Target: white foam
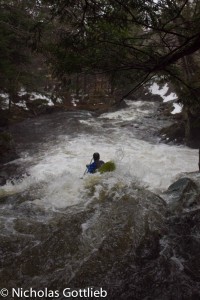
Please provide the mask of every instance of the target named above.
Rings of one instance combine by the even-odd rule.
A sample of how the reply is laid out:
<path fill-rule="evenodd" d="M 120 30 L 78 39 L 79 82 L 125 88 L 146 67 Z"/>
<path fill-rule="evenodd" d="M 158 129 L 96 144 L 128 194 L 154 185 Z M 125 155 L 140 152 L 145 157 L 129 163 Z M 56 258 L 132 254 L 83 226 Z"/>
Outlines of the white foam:
<path fill-rule="evenodd" d="M 107 119 L 119 121 L 134 121 L 139 119 L 140 115 L 144 115 L 149 114 L 150 110 L 145 110 L 141 108 L 144 104 L 144 102 L 142 101 L 135 101 L 127 100 L 125 101 L 128 106 L 128 107 L 122 110 L 117 111 L 108 113 L 105 113 L 100 116 L 100 119 Z M 149 107 L 151 104 L 154 105 L 152 103 L 148 103 Z"/>
<path fill-rule="evenodd" d="M 83 180 L 81 178 L 85 170 L 85 165 L 90 162 L 91 158 L 93 152 L 100 152 L 102 159 L 106 161 L 114 158 L 118 169 L 114 172 L 109 174 L 115 182 L 128 182 L 137 179 L 143 184 L 149 187 L 150 191 L 165 190 L 172 182 L 175 177 L 178 173 L 187 171 L 189 172 L 197 169 L 197 161 L 198 155 L 197 150 L 190 149 L 185 147 L 170 146 L 165 144 L 153 145 L 143 141 L 132 138 L 125 141 L 123 134 L 121 137 L 114 133 L 112 144 L 106 142 L 104 137 L 96 137 L 94 141 L 94 136 L 79 136 L 79 138 L 71 140 L 64 148 L 63 142 L 59 147 L 59 152 L 54 148 L 35 165 L 30 167 L 28 171 L 29 175 L 19 182 L 14 185 L 10 183 L 3 187 L 4 193 L 9 194 L 20 192 L 39 185 L 40 189 L 40 199 L 35 202 L 42 203 L 47 206 L 62 207 L 75 204 L 81 200 L 86 178 L 95 175 L 86 175 Z M 119 149 L 123 144 L 123 157 L 121 154 L 117 157 Z M 106 176 L 101 175 L 99 181 Z"/>
<path fill-rule="evenodd" d="M 84 195 L 90 185 L 101 185 L 102 180 L 106 180 L 109 188 L 115 184 L 128 184 L 133 181 L 137 180 L 153 191 L 163 191 L 170 185 L 179 173 L 196 171 L 198 166 L 198 150 L 196 150 L 181 146 L 172 146 L 164 144 L 153 145 L 145 141 L 139 140 L 135 138 L 131 131 L 119 126 L 113 131 L 107 131 L 102 128 L 103 117 L 96 119 L 92 118 L 92 123 L 88 122 L 87 126 L 95 127 L 100 130 L 98 134 L 93 133 L 89 134 L 80 134 L 74 137 L 66 135 L 59 136 L 57 142 L 45 149 L 35 156 L 22 158 L 17 162 L 23 165 L 23 162 L 29 165 L 27 172 L 29 175 L 24 177 L 21 181 L 16 181 L 14 185 L 10 182 L 0 189 L 0 196 L 31 190 L 34 194 L 33 198 L 35 205 L 42 205 L 46 207 L 60 208 L 73 205 L 83 200 Z M 103 161 L 114 160 L 117 166 L 116 171 L 101 175 L 92 175 L 88 174 L 83 176 L 87 165 L 91 161 L 93 152 L 99 152 Z M 126 109 L 121 112 L 125 119 L 129 114 L 130 109 Z M 107 122 L 114 113 L 106 114 Z M 84 121 L 82 123 L 84 127 Z"/>

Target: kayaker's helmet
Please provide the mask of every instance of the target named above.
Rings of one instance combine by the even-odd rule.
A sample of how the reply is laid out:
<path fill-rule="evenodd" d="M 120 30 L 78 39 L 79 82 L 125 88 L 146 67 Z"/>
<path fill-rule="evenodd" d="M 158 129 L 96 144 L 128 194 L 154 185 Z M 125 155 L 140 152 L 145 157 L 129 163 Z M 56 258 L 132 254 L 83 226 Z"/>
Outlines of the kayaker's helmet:
<path fill-rule="evenodd" d="M 100 157 L 99 153 L 94 153 L 93 156 L 94 161 L 96 161 L 100 159 Z"/>

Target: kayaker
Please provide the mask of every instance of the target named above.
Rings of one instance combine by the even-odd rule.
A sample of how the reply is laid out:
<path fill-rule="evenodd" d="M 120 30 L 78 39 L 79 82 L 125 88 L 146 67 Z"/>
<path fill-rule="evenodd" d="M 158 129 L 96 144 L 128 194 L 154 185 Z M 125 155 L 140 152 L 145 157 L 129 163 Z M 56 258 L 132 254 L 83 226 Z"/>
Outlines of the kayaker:
<path fill-rule="evenodd" d="M 93 154 L 93 161 L 94 159 L 93 163 L 91 163 L 87 165 L 86 164 L 87 170 L 87 172 L 90 173 L 95 173 L 95 171 L 101 167 L 104 163 L 104 161 L 100 160 L 100 154 L 96 152 L 96 153 Z"/>

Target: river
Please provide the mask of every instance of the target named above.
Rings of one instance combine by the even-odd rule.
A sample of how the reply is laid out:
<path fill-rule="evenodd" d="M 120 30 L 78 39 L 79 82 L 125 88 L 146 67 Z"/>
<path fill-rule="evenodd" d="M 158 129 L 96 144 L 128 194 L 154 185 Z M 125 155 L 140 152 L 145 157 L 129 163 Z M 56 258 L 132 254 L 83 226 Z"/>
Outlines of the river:
<path fill-rule="evenodd" d="M 160 281 L 155 280 L 156 276 L 166 276 L 169 265 L 162 260 L 159 247 L 167 248 L 165 241 L 166 203 L 160 196 L 180 173 L 196 171 L 198 164 L 198 154 L 196 150 L 181 146 L 162 144 L 157 135 L 157 130 L 170 123 L 169 121 L 155 118 L 158 103 L 138 101 L 127 101 L 127 108 L 99 115 L 85 111 L 60 112 L 27 120 L 10 128 L 14 136 L 19 159 L 9 163 L 5 167 L 10 176 L 5 186 L 0 188 L 0 228 L 1 286 L 8 289 L 10 299 L 28 299 L 22 291 L 27 290 L 30 297 L 30 288 L 41 291 L 41 295 L 32 295 L 32 299 L 64 299 L 69 298 L 62 290 L 66 288 L 74 289 L 87 288 L 106 290 L 107 295 L 106 299 L 183 299 L 181 298 L 171 298 L 167 287 L 158 287 Z M 103 161 L 113 160 L 116 164 L 115 172 L 100 175 L 84 174 L 86 164 L 90 162 L 93 152 L 99 152 Z M 13 288 L 21 288 L 21 294 L 12 295 Z M 146 263 L 156 258 L 157 267 Z M 92 293 L 88 298 L 93 299 Z"/>

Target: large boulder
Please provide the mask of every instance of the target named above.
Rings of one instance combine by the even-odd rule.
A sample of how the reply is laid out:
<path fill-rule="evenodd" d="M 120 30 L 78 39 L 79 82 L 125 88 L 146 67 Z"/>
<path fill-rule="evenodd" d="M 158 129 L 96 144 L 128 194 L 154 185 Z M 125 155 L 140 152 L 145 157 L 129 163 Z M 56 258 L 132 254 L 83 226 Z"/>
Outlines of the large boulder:
<path fill-rule="evenodd" d="M 184 177 L 179 179 L 171 185 L 169 187 L 165 194 L 166 195 L 167 195 L 169 206 L 170 211 L 173 213 L 178 213 L 183 212 L 185 208 L 186 209 L 190 208 L 200 203 L 200 195 L 199 188 L 197 185 L 191 178 Z"/>

